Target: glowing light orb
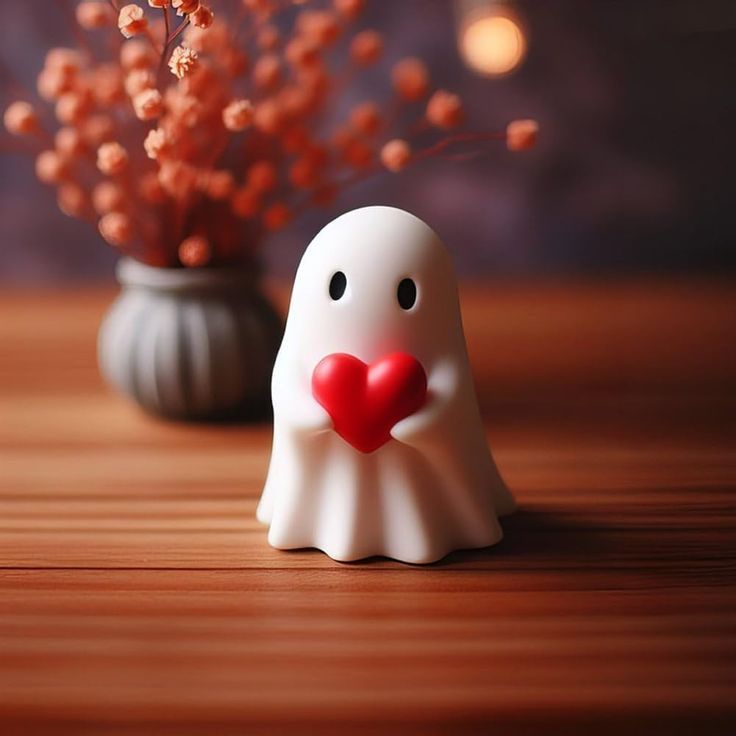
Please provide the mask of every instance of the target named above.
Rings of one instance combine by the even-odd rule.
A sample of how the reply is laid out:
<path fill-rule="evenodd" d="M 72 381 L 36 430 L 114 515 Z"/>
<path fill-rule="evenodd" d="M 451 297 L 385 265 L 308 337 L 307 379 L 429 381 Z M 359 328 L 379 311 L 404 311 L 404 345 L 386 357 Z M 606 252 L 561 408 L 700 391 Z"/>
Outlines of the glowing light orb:
<path fill-rule="evenodd" d="M 526 41 L 520 25 L 513 19 L 506 15 L 495 13 L 471 16 L 463 24 L 460 31 L 459 46 L 463 60 L 471 69 L 488 76 L 500 76 L 510 73 L 521 63 L 526 51 Z"/>

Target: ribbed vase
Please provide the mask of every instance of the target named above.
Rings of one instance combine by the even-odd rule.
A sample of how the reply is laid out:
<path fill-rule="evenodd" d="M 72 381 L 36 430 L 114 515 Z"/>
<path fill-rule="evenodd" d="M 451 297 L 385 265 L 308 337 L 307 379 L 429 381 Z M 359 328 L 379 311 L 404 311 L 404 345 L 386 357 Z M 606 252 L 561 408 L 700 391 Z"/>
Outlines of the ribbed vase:
<path fill-rule="evenodd" d="M 168 269 L 152 267 L 125 258 L 119 263 L 117 274 L 122 290 L 102 323 L 99 334 L 98 355 L 101 372 L 111 386 L 134 400 L 148 411 L 167 417 L 198 420 L 260 415 L 269 402 L 269 385 L 274 358 L 281 337 L 282 323 L 274 310 L 258 290 L 255 277 L 249 272 L 224 269 Z"/>

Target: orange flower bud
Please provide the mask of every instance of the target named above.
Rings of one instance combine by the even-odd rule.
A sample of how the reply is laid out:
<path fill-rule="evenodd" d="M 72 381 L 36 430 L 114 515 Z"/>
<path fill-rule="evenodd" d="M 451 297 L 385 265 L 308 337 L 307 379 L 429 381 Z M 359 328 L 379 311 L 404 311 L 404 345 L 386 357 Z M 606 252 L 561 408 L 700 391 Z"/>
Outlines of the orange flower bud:
<path fill-rule="evenodd" d="M 248 127 L 253 121 L 254 111 L 253 104 L 248 100 L 242 99 L 232 101 L 223 109 L 222 116 L 224 127 L 233 132 L 241 131 Z"/>
<path fill-rule="evenodd" d="M 38 130 L 38 119 L 34 109 L 29 103 L 22 101 L 18 101 L 13 103 L 5 110 L 3 119 L 5 127 L 12 135 L 26 135 L 34 132 Z"/>
<path fill-rule="evenodd" d="M 411 157 L 411 150 L 410 146 L 405 140 L 399 139 L 394 139 L 385 144 L 380 153 L 381 161 L 386 168 L 393 172 L 398 172 L 405 168 L 410 161 Z"/>
<path fill-rule="evenodd" d="M 166 200 L 166 194 L 160 182 L 156 172 L 149 172 L 140 179 L 138 186 L 139 193 L 143 200 L 151 204 L 159 204 Z"/>
<path fill-rule="evenodd" d="M 266 209 L 263 215 L 263 221 L 266 228 L 271 231 L 275 231 L 283 228 L 291 221 L 293 214 L 291 210 L 283 203 L 277 202 Z"/>
<path fill-rule="evenodd" d="M 45 68 L 59 72 L 67 78 L 71 78 L 76 76 L 82 67 L 82 53 L 76 49 L 57 47 L 49 50 L 46 55 L 44 63 Z"/>
<path fill-rule="evenodd" d="M 439 90 L 432 95 L 427 105 L 426 112 L 427 120 L 436 127 L 443 129 L 451 129 L 457 127 L 462 121 L 464 116 L 464 112 L 461 100 L 458 96 L 444 90 Z"/>
<path fill-rule="evenodd" d="M 364 8 L 364 0 L 333 0 L 333 4 L 338 13 L 342 16 L 350 20 L 356 19 L 362 12 Z"/>
<path fill-rule="evenodd" d="M 246 174 L 246 181 L 249 187 L 253 190 L 260 193 L 266 193 L 273 190 L 276 186 L 278 182 L 278 176 L 276 168 L 270 161 L 262 160 L 251 165 Z"/>
<path fill-rule="evenodd" d="M 305 38 L 295 37 L 287 43 L 284 53 L 287 60 L 293 67 L 299 68 L 312 66 L 319 61 L 319 50 L 315 43 Z"/>
<path fill-rule="evenodd" d="M 202 29 L 207 29 L 212 25 L 214 18 L 214 13 L 209 7 L 200 4 L 189 16 L 191 23 L 195 26 Z"/>
<path fill-rule="evenodd" d="M 177 46 L 173 51 L 169 60 L 168 65 L 171 71 L 178 79 L 182 79 L 195 68 L 197 61 L 197 52 L 192 49 L 181 46 Z"/>
<path fill-rule="evenodd" d="M 247 187 L 242 187 L 233 194 L 231 200 L 231 209 L 236 216 L 245 219 L 256 217 L 261 207 L 261 195 L 256 191 Z"/>
<path fill-rule="evenodd" d="M 60 70 L 51 68 L 46 68 L 37 76 L 37 91 L 42 98 L 47 101 L 52 101 L 58 98 L 62 94 L 72 89 L 72 83 L 70 79 L 63 74 Z"/>
<path fill-rule="evenodd" d="M 123 97 L 123 93 L 124 89 L 122 72 L 119 66 L 113 63 L 101 64 L 93 71 L 93 76 L 91 84 L 91 92 L 99 106 L 110 106 L 120 101 Z"/>
<path fill-rule="evenodd" d="M 113 25 L 115 17 L 114 9 L 108 4 L 94 0 L 85 0 L 76 7 L 75 12 L 77 23 L 86 30 L 92 30 L 102 28 Z"/>
<path fill-rule="evenodd" d="M 148 157 L 152 159 L 158 159 L 166 150 L 169 144 L 168 137 L 164 129 L 160 128 L 156 128 L 149 131 L 144 141 L 144 148 Z"/>
<path fill-rule="evenodd" d="M 199 0 L 172 0 L 172 7 L 177 10 L 177 15 L 181 16 L 192 13 L 196 10 L 199 4 Z"/>
<path fill-rule="evenodd" d="M 347 145 L 342 153 L 343 159 L 349 166 L 358 170 L 367 168 L 371 165 L 373 158 L 373 150 L 366 144 L 362 141 L 358 140 L 354 140 Z"/>
<path fill-rule="evenodd" d="M 94 148 L 98 148 L 102 143 L 110 141 L 114 138 L 115 128 L 112 120 L 108 115 L 101 114 L 91 116 L 84 121 L 80 129 L 83 138 L 86 144 Z"/>
<path fill-rule="evenodd" d="M 391 75 L 393 88 L 400 98 L 408 102 L 414 102 L 420 100 L 427 94 L 429 87 L 429 77 L 426 66 L 420 59 L 410 57 L 400 61 L 394 65 Z"/>
<path fill-rule="evenodd" d="M 308 11 L 302 11 L 297 18 L 296 26 L 299 33 L 316 44 L 321 47 L 331 45 L 339 38 L 341 30 L 337 19 L 334 13 L 324 10 L 310 10 Z"/>
<path fill-rule="evenodd" d="M 98 229 L 103 238 L 111 245 L 119 247 L 124 245 L 132 239 L 133 232 L 132 225 L 128 216 L 120 212 L 110 212 L 101 217 L 98 223 Z"/>
<path fill-rule="evenodd" d="M 147 27 L 148 23 L 143 10 L 140 6 L 133 4 L 128 4 L 121 8 L 118 15 L 118 27 L 123 36 L 130 38 L 135 35 L 144 31 Z"/>
<path fill-rule="evenodd" d="M 155 88 L 155 76 L 151 70 L 144 68 L 137 68 L 130 71 L 125 78 L 124 85 L 126 93 L 132 97 L 145 90 Z"/>
<path fill-rule="evenodd" d="M 268 54 L 259 58 L 254 65 L 252 74 L 254 83 L 256 87 L 262 90 L 269 90 L 278 85 L 281 79 L 281 64 L 279 58 L 274 54 Z"/>
<path fill-rule="evenodd" d="M 257 44 L 260 49 L 264 51 L 274 51 L 280 46 L 281 37 L 278 28 L 272 25 L 266 25 L 258 31 Z"/>
<path fill-rule="evenodd" d="M 47 184 L 55 184 L 60 182 L 67 174 L 67 168 L 65 163 L 59 155 L 54 150 L 47 150 L 40 153 L 36 159 L 35 164 L 35 173 L 39 180 Z"/>
<path fill-rule="evenodd" d="M 202 236 L 196 235 L 187 238 L 181 243 L 178 249 L 178 256 L 182 264 L 188 267 L 200 267 L 206 265 L 209 261 L 211 257 L 211 249 L 208 240 Z"/>
<path fill-rule="evenodd" d="M 514 120 L 507 126 L 506 137 L 508 149 L 512 151 L 521 151 L 531 149 L 536 143 L 539 127 L 538 123 L 534 120 L 528 119 Z"/>
<path fill-rule="evenodd" d="M 304 155 L 297 159 L 291 166 L 289 170 L 289 180 L 294 187 L 302 189 L 309 189 L 315 187 L 319 181 L 319 166 L 316 160 L 308 155 Z"/>
<path fill-rule="evenodd" d="M 62 183 L 57 192 L 57 203 L 61 211 L 66 215 L 70 217 L 82 217 L 86 212 L 88 205 L 88 199 L 86 193 L 78 184 L 71 182 Z"/>
<path fill-rule="evenodd" d="M 123 43 L 120 52 L 120 59 L 122 67 L 126 70 L 146 68 L 153 65 L 156 59 L 155 54 L 149 43 L 137 39 Z"/>
<path fill-rule="evenodd" d="M 60 156 L 66 160 L 70 160 L 77 156 L 81 155 L 85 150 L 85 145 L 81 134 L 79 130 L 73 127 L 61 127 L 55 135 L 55 149 Z"/>
<path fill-rule="evenodd" d="M 383 41 L 381 36 L 377 31 L 367 30 L 356 34 L 351 43 L 350 48 L 350 58 L 357 64 L 361 66 L 367 66 L 376 63 L 379 59 L 383 50 Z"/>
<path fill-rule="evenodd" d="M 92 204 L 95 210 L 99 215 L 103 215 L 113 211 L 120 211 L 124 209 L 126 198 L 123 189 L 115 182 L 106 180 L 99 183 L 92 189 Z"/>
<path fill-rule="evenodd" d="M 117 142 L 110 142 L 102 144 L 98 149 L 97 154 L 97 167 L 104 175 L 116 175 L 121 173 L 127 168 L 129 161 L 129 157 L 125 148 Z"/>
<path fill-rule="evenodd" d="M 87 114 L 91 107 L 91 100 L 87 94 L 81 94 L 73 92 L 68 92 L 61 95 L 56 103 L 55 114 L 60 123 L 65 124 L 79 123 Z"/>
<path fill-rule="evenodd" d="M 205 176 L 205 184 L 204 189 L 208 197 L 216 201 L 224 200 L 229 198 L 235 188 L 233 175 L 228 170 L 211 170 Z"/>
<path fill-rule="evenodd" d="M 286 119 L 283 108 L 275 99 L 267 99 L 256 106 L 254 113 L 254 125 L 263 132 L 270 135 L 278 135 L 286 122 Z"/>
<path fill-rule="evenodd" d="M 350 114 L 350 123 L 354 130 L 369 136 L 378 132 L 381 124 L 381 119 L 377 104 L 370 102 L 365 102 L 353 108 Z"/>
<path fill-rule="evenodd" d="M 147 89 L 137 94 L 133 99 L 133 106 L 137 118 L 141 120 L 150 120 L 159 117 L 163 110 L 162 97 L 158 90 L 154 89 Z"/>

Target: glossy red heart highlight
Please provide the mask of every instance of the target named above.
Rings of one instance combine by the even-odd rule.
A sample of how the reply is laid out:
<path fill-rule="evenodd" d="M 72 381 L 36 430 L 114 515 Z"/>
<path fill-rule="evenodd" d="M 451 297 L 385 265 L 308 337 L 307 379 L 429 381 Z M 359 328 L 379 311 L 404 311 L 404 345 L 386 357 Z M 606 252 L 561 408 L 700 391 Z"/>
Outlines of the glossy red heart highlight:
<path fill-rule="evenodd" d="M 369 366 L 353 355 L 337 353 L 326 356 L 315 368 L 312 378 L 312 391 L 315 398 L 331 416 L 335 431 L 356 449 L 365 453 L 373 452 L 391 439 L 390 431 L 397 422 L 414 413 L 425 404 L 427 393 L 427 377 L 422 365 L 411 355 L 404 353 L 389 354 Z"/>

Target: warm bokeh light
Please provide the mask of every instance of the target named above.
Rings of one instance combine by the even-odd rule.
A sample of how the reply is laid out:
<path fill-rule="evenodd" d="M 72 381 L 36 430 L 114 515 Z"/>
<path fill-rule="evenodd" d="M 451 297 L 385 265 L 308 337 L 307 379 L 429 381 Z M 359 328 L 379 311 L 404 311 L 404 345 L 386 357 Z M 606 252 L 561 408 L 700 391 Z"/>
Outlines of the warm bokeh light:
<path fill-rule="evenodd" d="M 521 27 L 517 21 L 508 15 L 493 11 L 477 14 L 464 20 L 460 30 L 459 45 L 461 54 L 466 64 L 475 71 L 488 76 L 500 76 L 510 73 L 520 64 L 526 52 L 526 41 Z"/>

